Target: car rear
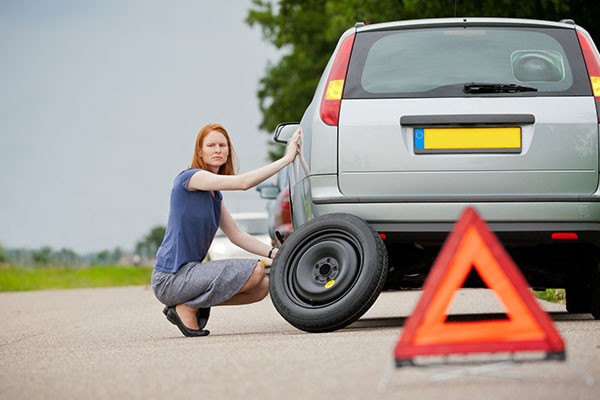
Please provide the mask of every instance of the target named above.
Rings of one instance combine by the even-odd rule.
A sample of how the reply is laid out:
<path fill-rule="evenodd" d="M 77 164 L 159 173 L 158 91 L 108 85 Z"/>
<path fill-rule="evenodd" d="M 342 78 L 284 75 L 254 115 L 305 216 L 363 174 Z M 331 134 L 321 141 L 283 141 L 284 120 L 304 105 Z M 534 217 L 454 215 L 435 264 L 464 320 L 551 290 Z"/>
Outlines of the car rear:
<path fill-rule="evenodd" d="M 363 218 L 384 236 L 393 261 L 396 244 L 411 244 L 421 248 L 441 243 L 466 205 L 473 205 L 507 245 L 532 247 L 558 244 L 570 254 L 596 254 L 600 239 L 599 147 L 597 82 L 600 73 L 598 52 L 587 32 L 573 23 L 502 19 L 475 19 L 471 18 L 398 22 L 354 27 L 342 36 L 313 100 L 302 121 L 307 143 L 304 172 L 297 167 L 291 190 L 295 225 L 313 216 L 342 211 Z M 540 254 L 554 254 L 543 246 Z"/>

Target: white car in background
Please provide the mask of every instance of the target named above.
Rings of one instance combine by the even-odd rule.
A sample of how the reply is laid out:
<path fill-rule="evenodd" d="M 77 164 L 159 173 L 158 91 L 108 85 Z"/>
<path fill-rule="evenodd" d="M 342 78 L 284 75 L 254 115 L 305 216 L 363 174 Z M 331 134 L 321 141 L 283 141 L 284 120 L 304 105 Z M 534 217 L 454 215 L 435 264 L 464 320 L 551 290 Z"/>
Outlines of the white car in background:
<path fill-rule="evenodd" d="M 271 247 L 271 239 L 268 232 L 268 214 L 265 212 L 245 212 L 243 213 L 233 213 L 232 216 L 236 222 L 240 229 L 255 237 Z M 241 258 L 260 259 L 264 257 L 248 252 L 235 245 L 225 236 L 223 232 L 219 229 L 216 234 L 212 244 L 207 255 L 207 260 L 214 260 L 236 258 Z"/>

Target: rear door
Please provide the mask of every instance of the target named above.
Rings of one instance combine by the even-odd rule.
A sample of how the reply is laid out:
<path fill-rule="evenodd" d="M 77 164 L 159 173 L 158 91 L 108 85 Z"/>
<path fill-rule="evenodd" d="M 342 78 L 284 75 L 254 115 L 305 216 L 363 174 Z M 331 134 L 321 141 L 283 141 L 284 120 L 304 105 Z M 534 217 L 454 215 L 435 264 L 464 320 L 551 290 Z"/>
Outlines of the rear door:
<path fill-rule="evenodd" d="M 574 30 L 555 27 L 505 25 L 488 27 L 480 25 L 461 27 L 449 26 L 361 32 L 357 33 L 340 111 L 339 132 L 339 188 L 345 196 L 523 196 L 582 195 L 594 193 L 598 185 L 598 126 L 596 108 L 585 67 Z"/>

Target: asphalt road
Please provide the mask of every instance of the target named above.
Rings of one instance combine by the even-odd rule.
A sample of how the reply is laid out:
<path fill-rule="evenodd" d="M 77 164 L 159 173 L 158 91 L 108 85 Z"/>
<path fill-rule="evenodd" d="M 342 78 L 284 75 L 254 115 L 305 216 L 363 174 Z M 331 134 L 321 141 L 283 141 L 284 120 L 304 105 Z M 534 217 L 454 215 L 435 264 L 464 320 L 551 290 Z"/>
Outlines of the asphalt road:
<path fill-rule="evenodd" d="M 395 368 L 393 352 L 405 321 L 419 299 L 420 291 L 384 293 L 364 317 L 346 329 L 324 334 L 307 334 L 292 327 L 277 314 L 269 299 L 255 305 L 214 308 L 208 327 L 212 333 L 209 337 L 185 338 L 163 316 L 160 305 L 148 287 L 119 288 L 0 293 L 0 399 L 377 399 L 545 399 L 600 399 L 600 321 L 593 320 L 590 315 L 567 315 L 564 306 L 540 302 L 550 314 L 567 347 L 567 362 L 547 361 L 518 363 L 505 358 L 467 360 L 467 364 L 457 363 L 419 367 Z M 461 290 L 451 306 L 451 314 L 503 312 L 491 292 L 483 290 Z"/>

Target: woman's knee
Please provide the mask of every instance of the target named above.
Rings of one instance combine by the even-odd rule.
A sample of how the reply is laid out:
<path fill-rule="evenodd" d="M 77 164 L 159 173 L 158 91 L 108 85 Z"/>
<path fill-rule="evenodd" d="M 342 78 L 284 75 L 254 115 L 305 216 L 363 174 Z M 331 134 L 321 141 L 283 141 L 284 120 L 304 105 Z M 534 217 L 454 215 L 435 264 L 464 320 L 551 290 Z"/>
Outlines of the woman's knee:
<path fill-rule="evenodd" d="M 249 281 L 253 281 L 253 286 L 259 284 L 265 277 L 265 269 L 264 265 L 260 262 L 258 262 L 255 266 L 249 279 Z"/>
<path fill-rule="evenodd" d="M 252 274 L 251 279 L 256 280 L 251 290 L 259 300 L 261 300 L 266 297 L 269 291 L 269 282 L 268 278 L 265 274 L 265 268 L 263 264 L 259 262 L 255 267 Z"/>
<path fill-rule="evenodd" d="M 240 290 L 240 292 L 246 292 L 254 290 L 265 278 L 265 269 L 263 264 L 259 262 L 254 268 L 250 276 L 244 285 Z"/>
<path fill-rule="evenodd" d="M 260 260 L 255 266 L 253 271 L 253 275 L 254 273 L 259 275 L 263 277 L 265 276 L 265 266 Z"/>

